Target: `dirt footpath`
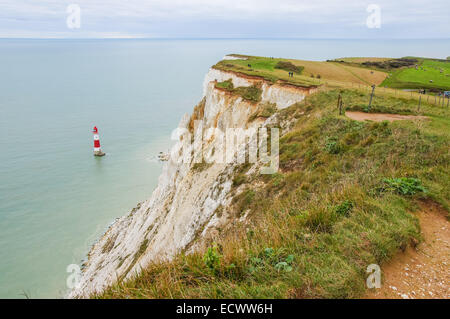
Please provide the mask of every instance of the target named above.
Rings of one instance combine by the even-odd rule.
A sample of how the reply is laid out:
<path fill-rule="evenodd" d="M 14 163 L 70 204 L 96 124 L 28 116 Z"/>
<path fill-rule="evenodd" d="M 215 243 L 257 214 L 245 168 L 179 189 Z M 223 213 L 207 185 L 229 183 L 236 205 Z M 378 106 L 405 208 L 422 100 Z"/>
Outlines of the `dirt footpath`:
<path fill-rule="evenodd" d="M 405 252 L 401 252 L 388 263 L 382 266 L 383 279 L 381 288 L 368 292 L 365 298 L 401 298 L 405 299 L 416 298 L 450 298 L 450 223 L 446 218 L 447 213 L 435 203 L 429 202 L 422 205 L 422 209 L 417 215 L 420 221 L 421 228 L 424 241 L 415 248 L 408 247 Z"/>
<path fill-rule="evenodd" d="M 377 122 L 381 122 L 387 120 L 387 121 L 404 120 L 427 119 L 427 117 L 425 116 L 403 115 L 396 114 L 378 113 L 371 113 L 347 111 L 346 110 L 345 115 L 348 117 L 354 120 L 361 121 L 369 120 Z"/>

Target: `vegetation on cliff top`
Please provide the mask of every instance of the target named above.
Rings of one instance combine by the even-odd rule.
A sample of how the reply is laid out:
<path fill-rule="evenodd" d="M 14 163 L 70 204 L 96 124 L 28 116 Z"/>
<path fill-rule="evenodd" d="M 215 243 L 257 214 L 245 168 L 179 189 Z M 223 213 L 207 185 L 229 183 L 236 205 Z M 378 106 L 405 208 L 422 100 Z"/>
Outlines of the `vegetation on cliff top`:
<path fill-rule="evenodd" d="M 360 296 L 365 292 L 366 267 L 371 263 L 381 264 L 408 245 L 420 241 L 420 228 L 414 213 L 420 201 L 435 201 L 449 211 L 450 203 L 449 149 L 450 125 L 449 110 L 424 103 L 418 112 L 416 100 L 400 99 L 379 94 L 373 100 L 372 111 L 389 109 L 391 113 L 403 112 L 429 116 L 428 120 L 386 122 L 358 122 L 338 114 L 336 107 L 337 95 L 341 94 L 346 107 L 354 109 L 362 108 L 368 102 L 369 94 L 355 90 L 329 90 L 311 96 L 305 101 L 278 112 L 280 120 L 293 120 L 296 124 L 280 139 L 280 171 L 272 175 L 246 175 L 249 165 L 240 166 L 233 181 L 235 191 L 242 190 L 234 199 L 233 206 L 220 208 L 236 217 L 230 227 L 220 230 L 220 236 L 198 252 L 188 255 L 180 253 L 170 262 L 159 262 L 151 264 L 133 279 L 116 283 L 97 298 L 352 298 Z M 237 217 L 247 213 L 248 223 L 241 223 Z"/>
<path fill-rule="evenodd" d="M 262 91 L 260 87 L 253 85 L 254 86 L 242 87 L 236 87 L 235 89 L 231 79 L 225 81 L 216 83 L 214 87 L 225 90 L 233 94 L 240 96 L 244 99 L 248 101 L 255 102 L 259 102 L 261 99 Z"/>
<path fill-rule="evenodd" d="M 450 61 L 430 59 L 419 59 L 416 67 L 403 68 L 392 72 L 392 74 L 381 85 L 396 88 L 423 89 L 429 89 L 437 91 L 444 90 L 450 90 Z"/>
<path fill-rule="evenodd" d="M 328 61 L 339 63 L 342 65 L 365 68 L 389 73 L 389 76 L 379 85 L 393 88 L 404 89 L 426 89 L 435 91 L 450 90 L 450 61 L 446 60 L 416 57 L 406 57 L 397 59 L 389 58 L 342 58 Z"/>
<path fill-rule="evenodd" d="M 334 62 L 311 61 L 288 59 L 235 55 L 237 57 L 242 59 L 232 60 L 223 60 L 214 65 L 213 68 L 225 71 L 235 72 L 240 74 L 262 78 L 273 83 L 280 82 L 303 87 L 312 87 L 320 85 L 326 80 L 349 82 L 368 85 L 379 84 L 385 79 L 387 73 L 367 69 L 357 66 L 349 66 Z M 294 76 L 289 76 L 289 72 L 294 72 Z"/>

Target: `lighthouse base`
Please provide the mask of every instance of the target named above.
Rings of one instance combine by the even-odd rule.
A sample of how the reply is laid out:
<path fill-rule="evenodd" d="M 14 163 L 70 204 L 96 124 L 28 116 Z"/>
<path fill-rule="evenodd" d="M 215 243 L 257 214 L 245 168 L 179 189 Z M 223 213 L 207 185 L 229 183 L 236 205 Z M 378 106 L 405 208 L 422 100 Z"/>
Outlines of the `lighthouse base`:
<path fill-rule="evenodd" d="M 99 156 L 100 157 L 105 155 L 105 153 L 101 151 L 94 151 L 94 156 Z"/>

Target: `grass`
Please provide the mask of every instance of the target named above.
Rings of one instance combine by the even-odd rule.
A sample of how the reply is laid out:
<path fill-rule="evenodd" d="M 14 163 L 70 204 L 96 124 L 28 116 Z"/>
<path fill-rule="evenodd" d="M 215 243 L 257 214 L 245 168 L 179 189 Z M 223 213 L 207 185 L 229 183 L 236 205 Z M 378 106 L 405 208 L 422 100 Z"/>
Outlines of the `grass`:
<path fill-rule="evenodd" d="M 227 91 L 240 96 L 244 99 L 248 101 L 254 102 L 258 102 L 261 100 L 261 96 L 262 92 L 261 88 L 257 86 L 239 87 L 234 88 L 233 84 L 231 79 L 225 81 L 216 83 L 214 87 L 222 89 L 227 90 Z"/>
<path fill-rule="evenodd" d="M 418 89 L 443 90 L 450 90 L 450 61 L 427 59 L 421 59 L 418 68 L 412 67 L 393 71 L 391 76 L 380 85 L 395 88 Z M 440 72 L 441 68 L 443 72 Z"/>
<path fill-rule="evenodd" d="M 277 109 L 275 104 L 271 103 L 263 103 L 265 104 L 260 104 L 255 112 L 250 116 L 249 121 L 250 122 L 251 122 L 258 118 L 263 118 L 265 119 L 269 117 L 275 113 Z"/>
<path fill-rule="evenodd" d="M 320 82 L 312 80 L 305 76 L 300 75 L 302 68 L 294 65 L 297 73 L 294 77 L 289 77 L 289 71 L 284 69 L 289 61 L 285 59 L 245 56 L 241 56 L 247 58 L 244 60 L 222 60 L 212 67 L 224 71 L 230 71 L 249 76 L 258 77 L 270 82 L 275 83 L 279 81 L 285 82 L 293 85 L 305 87 L 317 86 Z M 280 68 L 280 62 L 284 68 Z M 279 68 L 276 68 L 277 64 Z"/>
<path fill-rule="evenodd" d="M 360 84 L 370 85 L 374 84 L 378 85 L 386 78 L 387 74 L 384 72 L 377 71 L 359 67 L 359 65 L 354 66 L 350 65 L 343 65 L 339 63 L 333 62 L 305 61 L 297 59 L 295 63 L 304 67 L 304 75 L 317 77 L 317 75 L 320 75 L 321 79 L 326 80 L 349 82 Z"/>
<path fill-rule="evenodd" d="M 349 82 L 360 84 L 379 84 L 384 80 L 387 75 L 386 73 L 353 66 L 344 66 L 338 63 L 332 62 L 306 61 L 302 60 L 258 57 L 238 55 L 246 59 L 237 60 L 222 60 L 213 67 L 222 70 L 235 72 L 250 76 L 260 77 L 273 83 L 280 81 L 294 85 L 308 87 L 320 85 L 325 80 Z M 288 72 L 295 72 L 294 77 L 289 77 Z"/>
<path fill-rule="evenodd" d="M 382 264 L 413 240 L 420 240 L 420 229 L 417 219 L 412 212 L 418 209 L 418 202 L 425 199 L 439 202 L 448 212 L 450 203 L 449 149 L 450 125 L 449 110 L 431 106 L 425 103 L 417 112 L 417 101 L 378 95 L 373 102 L 374 110 L 382 106 L 394 114 L 398 111 L 429 116 L 429 120 L 385 122 L 379 123 L 354 121 L 338 114 L 336 107 L 337 95 L 341 94 L 346 107 L 357 107 L 368 102 L 369 94 L 354 90 L 329 90 L 310 96 L 306 101 L 279 111 L 280 119 L 295 119 L 296 125 L 280 138 L 280 169 L 277 174 L 242 177 L 243 171 L 239 169 L 233 182 L 245 190 L 233 199 L 232 207 L 222 208 L 238 217 L 248 211 L 248 224 L 235 223 L 229 230 L 222 228 L 220 239 L 215 242 L 207 242 L 204 248 L 192 254 L 179 253 L 171 262 L 154 262 L 133 279 L 116 283 L 96 298 L 355 298 L 365 293 L 366 266 L 372 263 Z"/>

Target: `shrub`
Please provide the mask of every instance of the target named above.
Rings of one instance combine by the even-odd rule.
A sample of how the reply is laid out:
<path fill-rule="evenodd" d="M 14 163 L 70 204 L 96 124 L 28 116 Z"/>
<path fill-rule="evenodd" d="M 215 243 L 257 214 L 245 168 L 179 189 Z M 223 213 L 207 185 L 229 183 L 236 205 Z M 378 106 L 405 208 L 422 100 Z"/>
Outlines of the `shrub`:
<path fill-rule="evenodd" d="M 203 161 L 203 162 L 198 163 L 194 163 L 192 167 L 193 170 L 197 172 L 200 172 L 206 169 L 207 169 L 213 165 L 213 163 L 208 163 Z"/>
<path fill-rule="evenodd" d="M 259 102 L 261 99 L 262 90 L 258 87 L 254 86 L 251 86 L 247 87 L 237 87 L 232 91 L 236 93 L 246 100 L 248 100 L 254 102 Z"/>
<path fill-rule="evenodd" d="M 276 268 L 279 272 L 280 271 L 282 270 L 286 272 L 290 272 L 293 270 L 292 263 L 294 260 L 294 255 L 288 255 L 285 261 L 278 262 L 275 266 L 275 270 Z"/>
<path fill-rule="evenodd" d="M 345 201 L 335 207 L 335 213 L 340 216 L 348 216 L 351 210 L 353 209 L 354 205 L 352 201 L 346 200 Z"/>
<path fill-rule="evenodd" d="M 339 143 L 338 142 L 336 137 L 329 137 L 331 138 L 327 138 L 327 140 L 325 144 L 325 148 L 328 153 L 333 154 L 337 154 L 340 152 L 341 148 Z"/>
<path fill-rule="evenodd" d="M 203 258 L 204 262 L 207 267 L 208 268 L 215 273 L 219 272 L 220 264 L 221 264 L 220 260 L 222 256 L 217 252 L 217 248 L 218 247 L 214 246 L 213 247 L 209 247 Z"/>
<path fill-rule="evenodd" d="M 240 174 L 236 175 L 233 179 L 233 186 L 238 186 L 242 184 L 246 181 L 246 175 L 244 174 Z"/>
<path fill-rule="evenodd" d="M 250 116 L 249 121 L 251 122 L 257 118 L 268 118 L 272 115 L 277 111 L 276 104 L 270 103 L 265 103 L 261 105 L 260 105 L 256 111 Z"/>
<path fill-rule="evenodd" d="M 387 178 L 383 180 L 384 183 L 383 190 L 395 192 L 401 195 L 413 195 L 419 192 L 426 192 L 426 189 L 422 185 L 420 179 L 415 178 L 400 177 L 402 178 Z"/>
<path fill-rule="evenodd" d="M 294 65 L 293 63 L 286 61 L 279 61 L 275 66 L 276 69 L 282 69 L 287 71 L 292 72 L 299 74 L 303 71 L 303 67 Z"/>
<path fill-rule="evenodd" d="M 230 90 L 230 91 L 234 89 L 234 86 L 232 82 L 232 80 L 231 78 L 225 81 L 216 83 L 215 86 L 216 88 L 220 88 L 228 90 Z"/>

